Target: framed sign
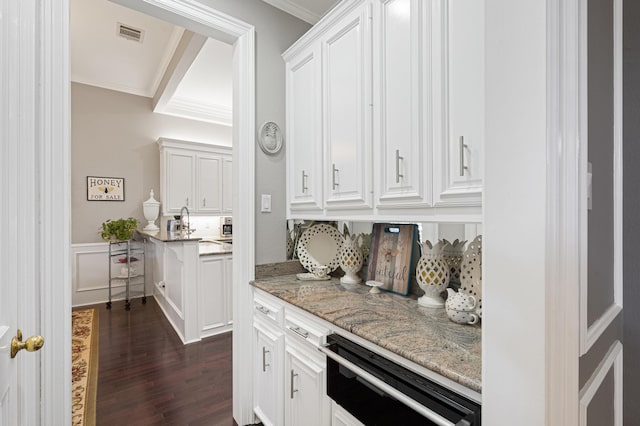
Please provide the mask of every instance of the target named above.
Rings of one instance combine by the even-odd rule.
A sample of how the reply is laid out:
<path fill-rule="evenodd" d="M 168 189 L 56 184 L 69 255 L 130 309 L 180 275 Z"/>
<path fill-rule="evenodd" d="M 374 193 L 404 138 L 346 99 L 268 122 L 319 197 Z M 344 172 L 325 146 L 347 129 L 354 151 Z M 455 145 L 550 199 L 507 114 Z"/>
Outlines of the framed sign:
<path fill-rule="evenodd" d="M 125 201 L 124 190 L 124 178 L 105 177 L 87 176 L 87 201 Z"/>
<path fill-rule="evenodd" d="M 383 282 L 381 289 L 406 296 L 409 292 L 410 283 L 415 274 L 415 268 L 419 255 L 417 247 L 418 231 L 417 224 L 402 224 L 374 223 L 372 231 L 372 238 L 367 271 L 367 280 Z"/>

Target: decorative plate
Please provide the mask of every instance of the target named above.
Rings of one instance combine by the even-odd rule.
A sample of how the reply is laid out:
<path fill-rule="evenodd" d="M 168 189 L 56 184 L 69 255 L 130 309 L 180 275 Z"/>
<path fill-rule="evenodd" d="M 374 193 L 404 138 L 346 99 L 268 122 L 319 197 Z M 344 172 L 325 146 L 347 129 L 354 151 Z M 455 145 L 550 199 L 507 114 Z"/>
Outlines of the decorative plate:
<path fill-rule="evenodd" d="M 281 130 L 277 124 L 269 121 L 262 124 L 258 132 L 258 143 L 263 152 L 269 155 L 276 155 L 281 149 L 283 140 Z"/>
<path fill-rule="evenodd" d="M 316 224 L 306 230 L 300 238 L 297 249 L 297 254 L 300 262 L 308 271 L 312 271 L 314 267 L 321 265 L 327 266 L 330 273 L 338 268 L 340 260 L 340 253 L 343 242 L 343 237 L 337 229 L 327 224 Z"/>

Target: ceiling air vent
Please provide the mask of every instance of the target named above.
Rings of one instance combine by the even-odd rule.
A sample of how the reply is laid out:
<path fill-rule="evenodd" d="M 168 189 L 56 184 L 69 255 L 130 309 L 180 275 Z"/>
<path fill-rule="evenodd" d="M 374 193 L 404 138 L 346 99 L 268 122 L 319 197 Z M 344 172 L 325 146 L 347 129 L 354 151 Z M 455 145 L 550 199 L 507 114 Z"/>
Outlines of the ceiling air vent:
<path fill-rule="evenodd" d="M 126 39 L 134 41 L 141 43 L 144 35 L 144 30 L 138 29 L 131 26 L 120 23 L 118 23 L 118 35 Z"/>

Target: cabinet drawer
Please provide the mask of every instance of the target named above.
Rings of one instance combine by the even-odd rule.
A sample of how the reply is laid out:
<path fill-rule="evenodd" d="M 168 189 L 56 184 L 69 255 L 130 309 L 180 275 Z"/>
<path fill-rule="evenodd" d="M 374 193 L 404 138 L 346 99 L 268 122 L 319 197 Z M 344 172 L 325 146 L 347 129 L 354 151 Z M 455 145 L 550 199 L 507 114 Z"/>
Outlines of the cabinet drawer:
<path fill-rule="evenodd" d="M 330 328 L 318 321 L 303 313 L 288 307 L 285 313 L 285 328 L 288 336 L 294 336 L 307 342 L 315 346 L 318 346 L 325 343 L 325 336 L 331 333 Z"/>
<path fill-rule="evenodd" d="M 270 297 L 264 297 L 254 292 L 254 316 L 270 321 L 279 326 L 282 326 L 283 306 L 275 300 Z"/>

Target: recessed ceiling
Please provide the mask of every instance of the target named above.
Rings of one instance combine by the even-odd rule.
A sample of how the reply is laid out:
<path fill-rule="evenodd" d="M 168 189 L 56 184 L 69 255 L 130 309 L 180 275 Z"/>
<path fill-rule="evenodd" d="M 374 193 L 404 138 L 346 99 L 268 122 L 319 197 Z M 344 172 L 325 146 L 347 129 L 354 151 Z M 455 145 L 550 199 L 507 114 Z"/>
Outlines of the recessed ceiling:
<path fill-rule="evenodd" d="M 196 35 L 182 28 L 105 0 L 71 0 L 70 39 L 71 81 L 146 97 L 153 98 L 154 111 L 199 120 L 231 126 L 232 98 L 232 47 L 226 43 Z M 323 14 L 335 4 L 337 0 L 262 0 L 309 23 L 316 23 Z M 190 50 L 179 49 L 186 40 L 190 40 Z M 137 31 L 141 31 L 140 41 L 131 40 Z"/>

